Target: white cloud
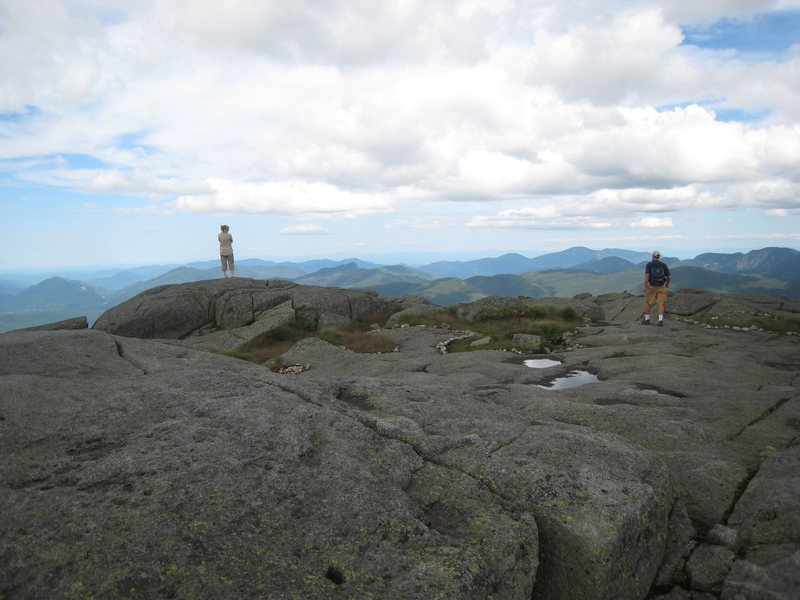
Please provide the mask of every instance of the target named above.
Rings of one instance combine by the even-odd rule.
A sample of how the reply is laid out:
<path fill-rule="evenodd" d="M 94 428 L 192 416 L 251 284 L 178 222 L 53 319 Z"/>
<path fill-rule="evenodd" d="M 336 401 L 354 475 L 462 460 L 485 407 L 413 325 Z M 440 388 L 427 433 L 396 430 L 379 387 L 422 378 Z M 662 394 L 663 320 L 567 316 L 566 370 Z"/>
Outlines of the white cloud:
<path fill-rule="evenodd" d="M 100 170 L 92 176 L 86 187 L 87 191 L 98 193 L 105 192 L 146 194 L 151 195 L 166 196 L 191 193 L 200 194 L 213 191 L 209 186 L 198 182 L 187 182 L 172 178 L 156 179 L 152 174 L 139 171 L 128 173 L 123 172 L 117 169 Z"/>
<path fill-rule="evenodd" d="M 599 220 L 591 215 L 563 216 L 551 205 L 534 208 L 515 209 L 502 211 L 492 216 L 479 215 L 472 218 L 466 223 L 466 227 L 477 228 L 504 229 L 539 229 L 543 230 L 556 229 L 605 229 L 612 226 L 611 222 Z"/>
<path fill-rule="evenodd" d="M 631 228 L 652 228 L 654 229 L 659 228 L 672 227 L 673 223 L 672 219 L 668 217 L 658 217 L 648 216 L 631 223 Z"/>
<path fill-rule="evenodd" d="M 179 196 L 174 204 L 178 212 L 190 213 L 194 212 L 210 214 L 227 213 L 258 214 L 325 214 L 343 217 L 353 214 L 360 215 L 392 211 L 392 202 L 388 196 L 381 194 L 354 192 L 346 191 L 324 183 L 309 183 L 301 181 L 254 183 L 242 183 L 214 178 L 207 181 L 213 192 L 208 194 Z"/>
<path fill-rule="evenodd" d="M 330 230 L 320 225 L 307 223 L 308 224 L 301 224 L 284 228 L 278 231 L 279 234 L 286 235 L 310 235 L 329 234 Z"/>
<path fill-rule="evenodd" d="M 121 215 L 144 216 L 171 216 L 175 215 L 175 210 L 154 204 L 131 208 L 129 207 L 124 207 L 116 208 L 113 212 Z"/>
<path fill-rule="evenodd" d="M 179 213 L 285 214 L 319 218 L 350 218 L 409 210 L 424 203 L 442 212 L 418 220 L 424 224 L 466 223 L 474 228 L 605 228 L 637 222 L 664 226 L 668 219 L 649 214 L 753 207 L 773 211 L 795 211 L 800 183 L 800 58 L 744 62 L 732 54 L 682 47 L 681 24 L 767 9 L 778 4 L 762 0 L 566 2 L 465 0 L 455 5 L 448 0 L 297 2 L 100 0 L 6 0 L 0 10 L 0 112 L 23 114 L 33 105 L 35 113 L 0 121 L 0 157 L 19 165 L 17 178 L 104 195 L 118 193 L 173 199 L 168 208 Z M 767 123 L 720 123 L 713 108 L 772 109 Z M 51 160 L 61 154 L 92 156 L 101 166 L 74 168 Z M 454 215 L 447 207 L 497 203 L 467 215 Z"/>

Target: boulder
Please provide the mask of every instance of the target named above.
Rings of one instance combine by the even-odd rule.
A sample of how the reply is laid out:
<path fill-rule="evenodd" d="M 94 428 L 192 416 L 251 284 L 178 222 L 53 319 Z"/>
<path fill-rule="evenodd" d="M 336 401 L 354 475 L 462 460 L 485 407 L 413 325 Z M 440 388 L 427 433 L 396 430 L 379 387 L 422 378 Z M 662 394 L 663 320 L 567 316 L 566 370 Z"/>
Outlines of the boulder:
<path fill-rule="evenodd" d="M 296 314 L 290 299 L 257 315 L 255 321 L 248 325 L 227 329 L 208 328 L 197 331 L 183 340 L 197 347 L 217 351 L 229 351 L 237 348 L 263 334 L 285 325 L 295 324 L 296 320 Z"/>
<path fill-rule="evenodd" d="M 670 523 L 663 560 L 654 583 L 657 588 L 663 588 L 685 583 L 683 570 L 687 559 L 694 547 L 693 539 L 696 533 L 683 501 L 678 498 L 673 507 L 670 516 Z"/>
<path fill-rule="evenodd" d="M 427 299 L 417 296 L 410 295 L 400 298 L 403 308 L 390 316 L 386 323 L 388 327 L 394 326 L 400 323 L 405 319 L 411 316 L 434 313 L 444 309 L 445 308 Z"/>
<path fill-rule="evenodd" d="M 84 329 L 88 328 L 88 321 L 86 316 L 81 316 L 50 323 L 31 327 L 15 330 L 16 331 L 42 331 L 65 330 L 71 330 Z"/>
<path fill-rule="evenodd" d="M 712 317 L 747 316 L 770 314 L 777 316 L 800 317 L 800 302 L 790 300 L 783 296 L 764 294 L 738 294 L 734 295 L 709 292 L 692 288 L 681 288 L 674 291 L 670 289 L 666 306 L 666 314 L 687 317 L 707 318 Z M 642 316 L 644 309 L 644 296 L 633 296 L 627 294 L 606 294 L 593 299 L 603 315 L 592 319 L 596 321 L 602 320 L 623 322 L 639 320 Z"/>
<path fill-rule="evenodd" d="M 512 338 L 512 343 L 514 348 L 524 353 L 533 353 L 540 352 L 542 348 L 542 341 L 539 335 L 515 333 Z"/>
<path fill-rule="evenodd" d="M 733 552 L 722 546 L 710 544 L 701 544 L 692 554 L 687 562 L 686 569 L 692 589 L 704 592 L 717 594 L 721 592 L 723 582 L 727 576 L 736 556 Z"/>
<path fill-rule="evenodd" d="M 301 285 L 281 280 L 256 280 L 244 278 L 230 278 L 163 286 L 148 290 L 105 312 L 94 322 L 93 329 L 124 336 L 148 339 L 184 339 L 205 348 L 221 351 L 234 349 L 274 327 L 295 322 L 306 328 L 346 327 L 354 320 L 395 307 L 402 310 L 405 306 L 404 299 L 380 298 L 375 292 Z"/>
<path fill-rule="evenodd" d="M 797 575 L 800 570 L 800 546 L 795 543 L 793 549 L 788 551 L 768 562 L 762 564 L 746 559 L 740 559 L 735 561 L 723 585 L 721 596 L 721 600 L 740 600 L 744 598 L 748 600 L 795 600 L 800 594 L 800 580 Z"/>
<path fill-rule="evenodd" d="M 738 558 L 733 565 L 722 589 L 722 597 L 727 600 L 735 600 L 743 595 L 747 598 L 797 598 L 800 594 L 800 536 L 797 531 L 800 520 L 800 446 L 794 441 L 786 448 L 768 453 L 736 504 L 727 524 L 738 531 L 746 558 Z M 796 419 L 793 427 L 798 428 Z"/>

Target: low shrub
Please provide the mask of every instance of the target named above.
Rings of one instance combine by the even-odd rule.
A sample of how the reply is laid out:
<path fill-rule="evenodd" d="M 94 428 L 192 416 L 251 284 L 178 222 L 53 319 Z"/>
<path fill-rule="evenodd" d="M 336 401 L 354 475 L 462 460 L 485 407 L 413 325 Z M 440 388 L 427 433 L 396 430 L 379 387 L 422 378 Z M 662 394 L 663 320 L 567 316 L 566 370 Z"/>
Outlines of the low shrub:
<path fill-rule="evenodd" d="M 376 324 L 381 327 L 385 326 L 389 318 L 394 314 L 403 309 L 398 305 L 393 305 L 388 307 L 383 312 L 374 313 L 363 316 L 353 321 L 351 325 L 348 329 L 352 331 L 368 331 Z"/>
<path fill-rule="evenodd" d="M 559 344 L 562 334 L 575 328 L 581 321 L 576 309 L 571 306 L 558 307 L 544 304 L 506 306 L 496 309 L 484 309 L 475 316 L 473 320 L 458 317 L 454 305 L 441 312 L 407 316 L 402 322 L 409 325 L 439 326 L 443 323 L 456 330 L 476 331 L 476 336 L 450 344 L 447 349 L 452 352 L 474 350 L 470 343 L 480 338 L 488 336 L 493 339 L 489 344 L 481 345 L 479 349 L 507 349 L 512 347 L 512 338 L 515 333 L 522 333 L 538 335 L 549 345 Z"/>
<path fill-rule="evenodd" d="M 574 321 L 578 320 L 579 316 L 577 310 L 572 306 L 568 305 L 563 307 L 558 310 L 558 315 L 560 319 L 567 321 Z"/>
<path fill-rule="evenodd" d="M 393 342 L 377 334 L 361 330 L 362 325 L 355 324 L 352 330 L 343 330 L 327 327 L 320 331 L 316 331 L 310 323 L 295 323 L 281 326 L 263 333 L 236 350 L 222 352 L 226 355 L 260 364 L 270 361 L 273 366 L 282 364 L 280 357 L 293 347 L 298 341 L 311 337 L 318 337 L 332 344 L 345 347 L 355 352 L 365 353 L 390 352 L 396 347 Z M 393 313 L 389 312 L 385 317 L 387 319 Z M 369 323 L 376 323 L 371 317 Z"/>
<path fill-rule="evenodd" d="M 503 320 L 509 319 L 524 318 L 541 319 L 551 317 L 557 313 L 558 309 L 552 305 L 538 304 L 533 305 L 511 305 L 496 309 L 485 309 L 481 311 L 475 316 L 474 321 L 479 322 Z"/>
<path fill-rule="evenodd" d="M 331 330 L 326 329 L 321 332 L 320 338 L 332 344 L 344 347 L 354 352 L 361 353 L 382 353 L 394 351 L 395 344 L 390 340 L 378 334 L 360 331 L 353 331 Z"/>

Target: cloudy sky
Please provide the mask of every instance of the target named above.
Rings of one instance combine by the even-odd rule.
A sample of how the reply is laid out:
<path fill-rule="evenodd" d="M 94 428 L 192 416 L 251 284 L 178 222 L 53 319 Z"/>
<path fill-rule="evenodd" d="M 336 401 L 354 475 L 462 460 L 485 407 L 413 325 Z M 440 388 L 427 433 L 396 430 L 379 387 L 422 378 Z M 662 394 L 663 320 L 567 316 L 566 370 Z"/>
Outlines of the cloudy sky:
<path fill-rule="evenodd" d="M 466 258 L 515 251 L 530 256 L 576 246 L 653 249 L 691 256 L 703 250 L 746 250 L 771 246 L 800 248 L 800 0 L 291 0 L 0 0 L 0 203 L 5 242 L 0 268 L 180 262 L 216 258 L 219 224 L 230 224 L 237 258 L 285 259 L 402 256 L 422 262 L 437 251 Z"/>

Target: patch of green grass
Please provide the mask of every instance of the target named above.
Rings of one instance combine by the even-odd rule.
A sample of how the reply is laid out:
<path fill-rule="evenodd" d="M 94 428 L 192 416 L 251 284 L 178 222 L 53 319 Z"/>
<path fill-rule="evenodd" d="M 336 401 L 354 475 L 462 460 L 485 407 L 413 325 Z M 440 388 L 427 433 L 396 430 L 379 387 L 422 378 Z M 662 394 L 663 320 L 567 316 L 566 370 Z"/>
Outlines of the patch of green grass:
<path fill-rule="evenodd" d="M 457 310 L 452 307 L 445 311 L 418 315 L 410 315 L 403 321 L 410 325 L 422 325 L 435 327 L 446 323 L 451 329 L 474 331 L 477 335 L 462 341 L 454 342 L 447 347 L 452 352 L 474 350 L 470 343 L 488 335 L 492 340 L 489 344 L 480 346 L 480 349 L 506 349 L 512 347 L 512 336 L 517 333 L 538 335 L 550 346 L 560 343 L 562 334 L 573 329 L 582 322 L 576 309 L 571 306 L 542 305 L 521 305 L 507 306 L 497 309 L 487 309 L 477 314 L 473 320 L 458 316 Z"/>
<path fill-rule="evenodd" d="M 226 355 L 260 364 L 269 361 L 274 371 L 284 365 L 280 357 L 293 347 L 298 341 L 311 337 L 318 337 L 332 344 L 344 347 L 352 351 L 362 353 L 392 352 L 396 345 L 386 338 L 369 331 L 373 324 L 383 325 L 397 309 L 391 309 L 381 313 L 368 315 L 356 321 L 346 330 L 325 327 L 322 331 L 317 331 L 311 322 L 299 322 L 280 326 L 262 334 L 235 350 L 222 352 Z"/>
<path fill-rule="evenodd" d="M 363 353 L 375 353 L 392 352 L 396 345 L 388 339 L 378 334 L 364 331 L 352 331 L 329 328 L 324 328 L 319 335 L 323 340 L 338 346 L 342 346 L 354 352 Z"/>
<path fill-rule="evenodd" d="M 311 323 L 294 323 L 280 326 L 263 333 L 234 351 L 229 351 L 225 354 L 260 364 L 283 354 L 302 339 L 310 337 L 316 333 Z"/>
<path fill-rule="evenodd" d="M 376 324 L 383 327 L 392 315 L 402 310 L 402 308 L 398 305 L 388 307 L 385 311 L 363 316 L 353 321 L 349 329 L 351 331 L 367 331 L 371 330 L 372 326 Z"/>

